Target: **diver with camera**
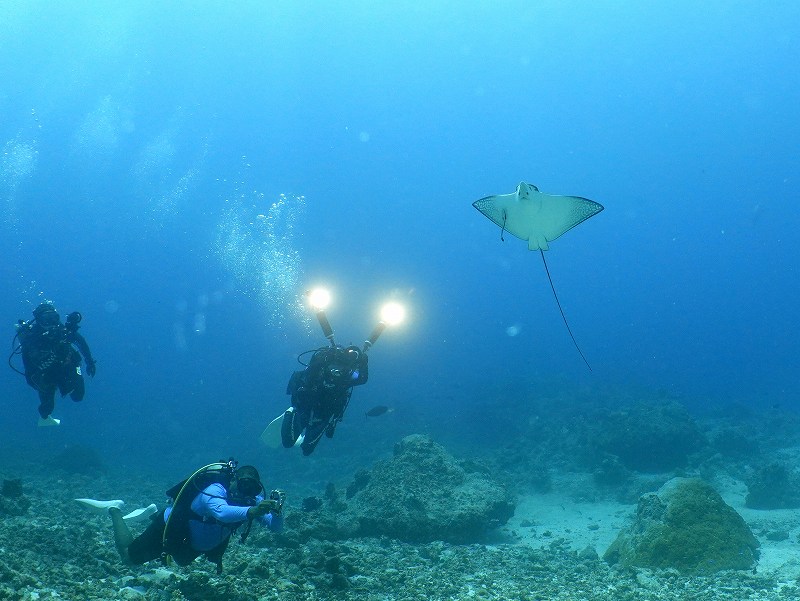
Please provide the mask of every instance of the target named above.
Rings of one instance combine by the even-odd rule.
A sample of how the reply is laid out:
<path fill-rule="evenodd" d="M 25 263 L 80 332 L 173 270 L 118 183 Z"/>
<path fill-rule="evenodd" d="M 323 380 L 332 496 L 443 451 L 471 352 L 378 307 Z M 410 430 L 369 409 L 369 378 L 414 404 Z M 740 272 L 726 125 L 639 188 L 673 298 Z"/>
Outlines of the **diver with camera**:
<path fill-rule="evenodd" d="M 33 310 L 33 319 L 27 321 L 19 320 L 16 326 L 16 333 L 12 341 L 12 351 L 8 361 L 10 367 L 25 377 L 28 384 L 39 392 L 39 426 L 57 426 L 61 421 L 50 416 L 54 409 L 56 388 L 65 397 L 68 393 L 74 402 L 82 401 L 85 393 L 85 385 L 81 368 L 81 357 L 85 361 L 87 374 L 93 378 L 96 372 L 96 363 L 85 339 L 78 331 L 82 316 L 78 311 L 69 314 L 64 324 L 52 302 L 44 302 Z M 19 370 L 10 362 L 15 355 L 21 355 L 24 371 Z"/>
<path fill-rule="evenodd" d="M 282 531 L 285 492 L 273 489 L 268 498 L 257 469 L 251 465 L 239 466 L 235 459 L 205 465 L 165 492 L 171 503 L 160 513 L 155 505 L 123 515 L 121 509 L 122 501 L 98 501 L 91 499 L 77 499 L 96 508 L 107 510 L 111 518 L 116 548 L 123 562 L 128 565 L 140 565 L 159 558 L 166 564 L 173 562 L 180 566 L 186 566 L 202 555 L 217 566 L 217 573 L 222 573 L 222 558 L 234 533 L 243 526 L 239 542 L 245 542 L 254 521 L 274 532 Z M 125 520 L 139 517 L 143 511 L 150 517 L 150 524 L 140 535 L 134 538 Z"/>
<path fill-rule="evenodd" d="M 403 308 L 393 302 L 384 307 L 382 318 L 362 347 L 351 345 L 344 347 L 335 342 L 332 328 L 324 311 L 330 299 L 328 292 L 318 289 L 307 294 L 325 336 L 329 342 L 329 346 L 307 351 L 298 357 L 298 361 L 305 369 L 293 372 L 287 386 L 287 394 L 291 396 L 291 406 L 267 427 L 261 437 L 266 444 L 273 446 L 278 423 L 280 424 L 280 444 L 287 449 L 299 445 L 304 455 L 308 456 L 313 452 L 323 435 L 332 439 L 337 425 L 343 418 L 355 386 L 364 385 L 368 380 L 368 350 L 372 347 L 387 325 L 398 323 L 403 318 Z M 310 354 L 310 358 L 306 364 L 302 359 Z"/>

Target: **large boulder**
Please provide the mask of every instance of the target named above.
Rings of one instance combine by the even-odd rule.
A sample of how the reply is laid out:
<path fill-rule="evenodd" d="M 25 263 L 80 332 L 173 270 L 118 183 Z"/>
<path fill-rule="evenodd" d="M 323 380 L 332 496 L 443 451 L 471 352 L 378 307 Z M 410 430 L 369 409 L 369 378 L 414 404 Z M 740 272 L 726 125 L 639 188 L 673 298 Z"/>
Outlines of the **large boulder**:
<path fill-rule="evenodd" d="M 750 569 L 757 561 L 759 543 L 740 515 L 726 503 L 710 485 L 699 479 L 674 478 L 661 487 L 658 492 L 645 495 L 640 498 L 633 523 L 621 532 L 603 556 L 609 564 L 654 568 L 673 568 L 685 573 L 700 574 L 732 569 Z"/>
<path fill-rule="evenodd" d="M 426 436 L 416 434 L 406 437 L 395 445 L 394 456 L 375 464 L 369 473 L 360 477 L 362 485 L 352 493 L 347 512 L 357 525 L 357 534 L 364 536 L 387 536 L 409 542 L 440 540 L 458 543 L 478 542 L 483 539 L 487 532 L 507 522 L 514 513 L 514 502 L 503 486 L 481 473 L 466 471 L 444 448 Z"/>
<path fill-rule="evenodd" d="M 786 465 L 779 463 L 774 463 L 761 467 L 748 477 L 747 482 L 748 492 L 745 502 L 747 507 L 757 509 L 783 509 L 800 507 L 800 473 Z"/>
<path fill-rule="evenodd" d="M 459 462 L 440 445 L 423 435 L 410 435 L 396 443 L 393 457 L 378 462 L 370 469 L 358 470 L 342 495 L 331 482 L 322 497 L 310 497 L 302 501 L 302 510 L 287 508 L 285 531 L 265 541 L 267 545 L 272 539 L 281 546 L 295 548 L 312 539 L 333 541 L 362 536 L 386 536 L 407 542 L 428 542 L 438 540 L 455 543 L 482 543 L 490 531 L 506 523 L 516 510 L 514 500 L 502 484 L 495 482 L 484 469 L 471 462 Z M 255 534 L 255 544 L 261 544 Z"/>
<path fill-rule="evenodd" d="M 701 449 L 705 443 L 705 439 L 686 409 L 677 403 L 657 404 L 642 403 L 621 410 L 597 417 L 596 423 L 590 431 L 591 451 L 598 455 L 608 454 L 617 456 L 626 468 L 640 472 L 663 472 L 686 466 L 690 454 Z"/>
<path fill-rule="evenodd" d="M 440 540 L 457 543 L 476 542 L 482 540 L 487 532 L 506 522 L 514 514 L 515 504 L 503 486 L 482 473 L 466 471 L 442 446 L 423 435 L 410 435 L 397 444 L 392 458 L 378 462 L 370 471 L 368 477 L 362 475 L 363 487 L 353 493 L 347 510 L 357 523 L 359 535 L 374 536 L 384 535 L 409 542 L 421 542 Z"/>
<path fill-rule="evenodd" d="M 27 512 L 32 503 L 24 493 L 21 479 L 4 479 L 0 491 L 0 516 L 22 516 Z"/>

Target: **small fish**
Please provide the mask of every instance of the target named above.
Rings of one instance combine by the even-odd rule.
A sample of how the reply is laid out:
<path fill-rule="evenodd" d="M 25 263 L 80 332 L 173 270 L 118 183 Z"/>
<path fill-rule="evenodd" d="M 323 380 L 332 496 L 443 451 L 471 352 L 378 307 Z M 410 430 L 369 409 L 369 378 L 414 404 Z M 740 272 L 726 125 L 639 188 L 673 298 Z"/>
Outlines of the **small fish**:
<path fill-rule="evenodd" d="M 365 413 L 365 417 L 374 417 L 379 416 L 392 411 L 389 407 L 382 405 L 378 405 L 369 410 Z"/>

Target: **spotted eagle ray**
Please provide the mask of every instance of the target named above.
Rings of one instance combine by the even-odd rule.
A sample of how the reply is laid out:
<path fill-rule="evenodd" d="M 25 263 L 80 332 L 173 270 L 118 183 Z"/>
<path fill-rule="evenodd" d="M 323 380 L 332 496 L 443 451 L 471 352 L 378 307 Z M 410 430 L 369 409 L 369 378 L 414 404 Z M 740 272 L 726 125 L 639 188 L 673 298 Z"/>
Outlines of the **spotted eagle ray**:
<path fill-rule="evenodd" d="M 501 241 L 505 240 L 503 235 L 506 231 L 519 238 L 528 242 L 529 250 L 540 250 L 546 273 L 558 307 L 568 332 L 578 352 L 591 371 L 591 367 L 576 341 L 567 321 L 556 292 L 543 252 L 549 249 L 549 243 L 587 219 L 603 210 L 603 206 L 596 202 L 582 197 L 551 195 L 540 192 L 536 186 L 521 181 L 514 193 L 484 197 L 474 202 L 473 206 L 501 228 Z"/>

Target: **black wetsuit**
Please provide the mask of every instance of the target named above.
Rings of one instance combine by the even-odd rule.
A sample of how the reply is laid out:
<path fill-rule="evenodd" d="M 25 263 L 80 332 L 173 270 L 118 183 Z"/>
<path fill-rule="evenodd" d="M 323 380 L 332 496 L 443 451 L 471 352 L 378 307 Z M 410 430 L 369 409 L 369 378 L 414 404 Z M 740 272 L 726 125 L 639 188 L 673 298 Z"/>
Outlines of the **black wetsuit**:
<path fill-rule="evenodd" d="M 56 388 L 64 396 L 69 394 L 73 401 L 81 401 L 85 393 L 85 383 L 80 369 L 81 355 L 87 364 L 90 375 L 94 373 L 94 362 L 87 342 L 76 328 L 61 324 L 51 326 L 46 328 L 37 323 L 23 323 L 18 329 L 18 333 L 27 383 L 38 391 L 40 403 L 38 410 L 41 418 L 48 418 L 54 409 Z"/>
<path fill-rule="evenodd" d="M 291 395 L 292 408 L 285 413 L 281 431 L 283 447 L 289 448 L 293 446 L 301 434 L 306 431 L 301 447 L 304 455 L 310 455 L 313 451 L 324 433 L 329 438 L 333 437 L 336 425 L 342 418 L 350 398 L 354 386 L 365 384 L 368 379 L 368 358 L 365 352 L 358 353 L 358 358 L 354 363 L 346 360 L 346 349 L 336 348 L 324 348 L 315 352 L 307 368 L 293 373 L 287 387 L 287 394 Z"/>

